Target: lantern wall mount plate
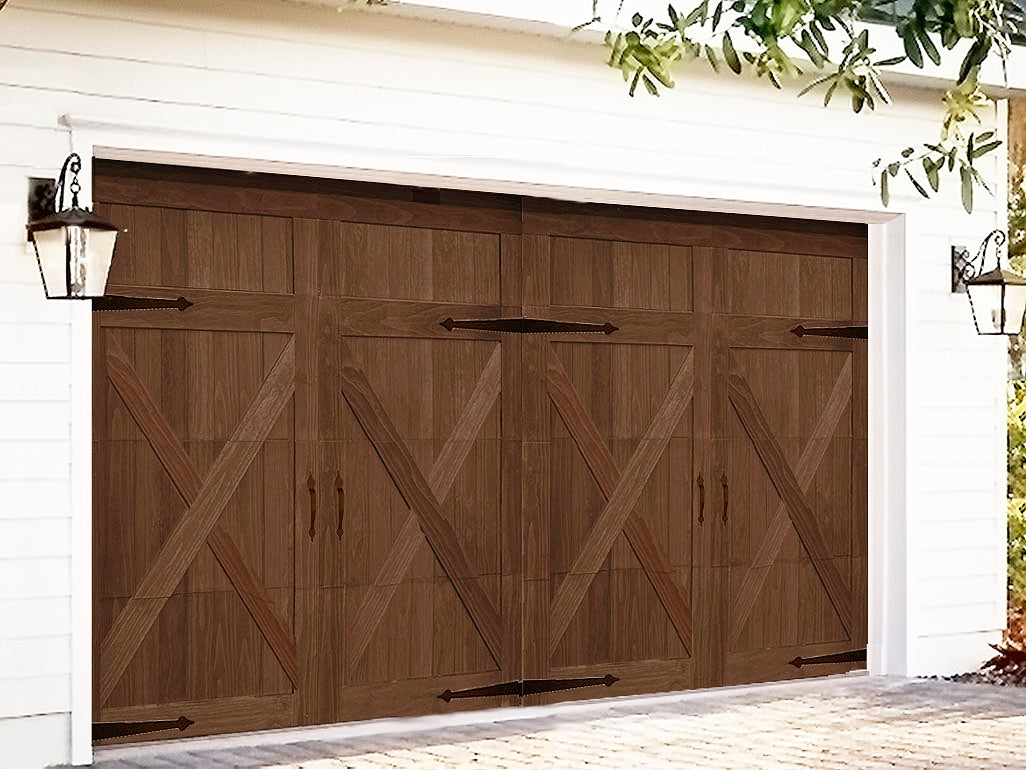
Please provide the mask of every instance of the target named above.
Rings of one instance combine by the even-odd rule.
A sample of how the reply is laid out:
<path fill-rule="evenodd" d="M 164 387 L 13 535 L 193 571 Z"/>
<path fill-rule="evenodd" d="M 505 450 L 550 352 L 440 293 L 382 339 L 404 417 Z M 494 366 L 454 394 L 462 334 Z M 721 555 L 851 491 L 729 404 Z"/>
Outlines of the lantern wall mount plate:
<path fill-rule="evenodd" d="M 994 230 L 986 236 L 975 256 L 971 257 L 968 248 L 955 246 L 951 252 L 952 293 L 966 293 L 977 331 L 981 335 L 1016 335 L 1021 331 L 1026 304 L 1026 277 L 1002 267 L 1002 254 L 1007 238 L 1002 230 Z M 995 255 L 995 268 L 985 272 L 984 268 L 988 250 L 992 245 Z"/>

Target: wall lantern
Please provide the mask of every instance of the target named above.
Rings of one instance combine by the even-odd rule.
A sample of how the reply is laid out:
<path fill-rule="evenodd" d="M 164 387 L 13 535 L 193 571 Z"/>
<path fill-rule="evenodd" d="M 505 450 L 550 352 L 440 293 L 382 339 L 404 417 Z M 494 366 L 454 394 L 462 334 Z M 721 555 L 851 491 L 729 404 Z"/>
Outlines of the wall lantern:
<path fill-rule="evenodd" d="M 81 157 L 73 152 L 65 161 L 58 179 L 53 211 L 31 220 L 27 226 L 29 237 L 34 246 L 46 296 L 50 299 L 90 299 L 103 297 L 113 256 L 117 231 L 114 225 L 79 205 Z M 69 170 L 72 176 L 68 187 L 72 196 L 70 208 L 64 209 L 64 191 Z"/>
<path fill-rule="evenodd" d="M 1017 335 L 1021 330 L 1026 309 L 1026 279 L 1017 273 L 1001 268 L 1001 256 L 1006 240 L 1006 234 L 1000 230 L 993 230 L 984 240 L 976 256 L 970 259 L 968 249 L 961 247 L 952 247 L 952 292 L 967 292 L 977 332 L 982 335 Z M 992 243 L 994 247 L 996 268 L 983 273 L 987 250 Z"/>

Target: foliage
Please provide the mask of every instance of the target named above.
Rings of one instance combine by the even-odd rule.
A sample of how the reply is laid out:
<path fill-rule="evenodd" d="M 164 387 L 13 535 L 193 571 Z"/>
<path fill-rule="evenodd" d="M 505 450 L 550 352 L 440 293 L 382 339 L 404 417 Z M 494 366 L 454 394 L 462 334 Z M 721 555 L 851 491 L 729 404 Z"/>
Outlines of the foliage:
<path fill-rule="evenodd" d="M 945 112 L 939 141 L 905 149 L 898 158 L 885 164 L 880 158 L 874 164 L 874 181 L 886 206 L 890 198 L 890 180 L 901 173 L 924 198 L 939 190 L 942 173 L 959 175 L 963 207 L 971 213 L 975 187 L 987 185 L 975 166 L 977 160 L 1000 145 L 991 130 L 981 130 L 980 110 L 992 103 L 978 85 L 979 66 L 993 54 L 1004 63 L 1010 52 L 1012 36 L 1026 29 L 1026 19 L 1018 4 L 1009 0 L 911 0 L 911 6 L 894 27 L 904 48 L 904 56 L 879 60 L 869 38 L 869 30 L 858 25 L 859 18 L 883 4 L 880 0 L 703 0 L 692 11 L 683 14 L 670 4 L 665 19 L 647 18 L 635 12 L 629 29 L 607 32 L 608 65 L 621 71 L 633 97 L 640 85 L 653 96 L 675 85 L 671 71 L 677 63 L 701 59 L 718 73 L 724 66 L 736 75 L 749 71 L 780 89 L 784 81 L 802 76 L 806 60 L 821 73 L 799 92 L 799 96 L 821 87 L 825 106 L 838 92 L 847 92 L 854 113 L 891 101 L 880 71 L 908 59 L 917 67 L 941 63 L 941 49 L 950 50 L 963 41 L 971 41 L 961 61 L 957 81 L 943 96 Z M 746 37 L 749 45 L 739 52 L 735 38 Z M 596 14 L 589 24 L 601 20 Z"/>
<path fill-rule="evenodd" d="M 1010 600 L 1019 606 L 1026 605 L 1026 381 L 1013 381 L 1008 384 L 1008 546 L 1008 587 Z"/>

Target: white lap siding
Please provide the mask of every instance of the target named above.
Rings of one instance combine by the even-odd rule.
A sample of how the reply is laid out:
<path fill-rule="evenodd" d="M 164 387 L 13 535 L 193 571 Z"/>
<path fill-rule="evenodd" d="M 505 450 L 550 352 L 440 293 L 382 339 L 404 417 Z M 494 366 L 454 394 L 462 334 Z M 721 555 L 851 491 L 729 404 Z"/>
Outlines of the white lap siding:
<path fill-rule="evenodd" d="M 88 399 L 89 375 L 73 358 L 72 335 L 88 344 L 88 319 L 75 321 L 67 304 L 46 302 L 24 233 L 27 178 L 54 174 L 73 142 L 106 157 L 153 158 L 146 151 L 217 157 L 207 164 L 250 169 L 284 168 L 383 181 L 438 184 L 603 201 L 843 219 L 872 223 L 871 244 L 887 240 L 892 254 L 870 286 L 871 318 L 885 300 L 883 288 L 903 285 L 890 316 L 905 320 L 873 340 L 883 362 L 888 345 L 905 345 L 903 366 L 870 372 L 888 383 L 888 403 L 871 405 L 877 436 L 907 434 L 899 445 L 879 447 L 870 484 L 892 477 L 890 497 L 872 496 L 871 665 L 877 673 L 945 673 L 978 665 L 1003 622 L 1003 342 L 974 335 L 965 298 L 948 294 L 950 245 L 975 246 L 1003 217 L 1001 198 L 980 197 L 973 217 L 962 212 L 954 179 L 928 204 L 899 183 L 885 212 L 870 181 L 870 161 L 937 135 L 940 113 L 937 88 L 894 85 L 895 106 L 856 118 L 841 100 L 826 110 L 815 95 L 800 100 L 748 79 L 711 75 L 698 65 L 680 74 L 679 88 L 658 98 L 629 98 L 617 74 L 603 67 L 604 51 L 592 42 L 397 17 L 385 8 L 358 13 L 283 1 L 12 0 L 0 14 L 0 765 L 87 759 L 89 626 L 88 533 L 71 515 L 83 485 L 73 468 L 88 467 L 88 439 L 72 432 L 77 405 Z M 1001 152 L 980 162 L 986 177 L 1001 181 Z M 69 715 L 74 709 L 79 731 L 70 739 Z"/>

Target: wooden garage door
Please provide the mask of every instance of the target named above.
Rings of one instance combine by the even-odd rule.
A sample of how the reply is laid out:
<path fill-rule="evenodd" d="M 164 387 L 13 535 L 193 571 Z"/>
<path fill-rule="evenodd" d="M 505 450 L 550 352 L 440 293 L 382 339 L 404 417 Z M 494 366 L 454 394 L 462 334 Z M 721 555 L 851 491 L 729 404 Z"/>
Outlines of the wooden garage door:
<path fill-rule="evenodd" d="M 110 293 L 190 300 L 189 309 L 95 313 L 95 623 L 96 721 L 141 723 L 189 718 L 197 734 L 699 687 L 830 673 L 860 666 L 852 662 L 794 668 L 788 660 L 866 648 L 865 341 L 814 332 L 865 324 L 865 233 L 858 227 L 545 202 L 511 197 L 98 162 L 95 195 L 101 212 L 126 229 L 119 241 Z M 539 322 L 519 329 L 500 322 L 521 317 Z"/>
<path fill-rule="evenodd" d="M 294 625 L 293 493 L 297 406 L 294 398 L 296 353 L 291 220 L 284 218 L 126 203 L 134 198 L 130 185 L 122 192 L 113 180 L 98 190 L 105 202 L 96 209 L 126 230 L 119 242 L 109 293 L 149 297 L 189 296 L 189 311 L 153 310 L 94 314 L 94 579 L 95 717 L 98 722 L 130 722 L 189 718 L 205 733 L 289 725 L 299 670 Z"/>

